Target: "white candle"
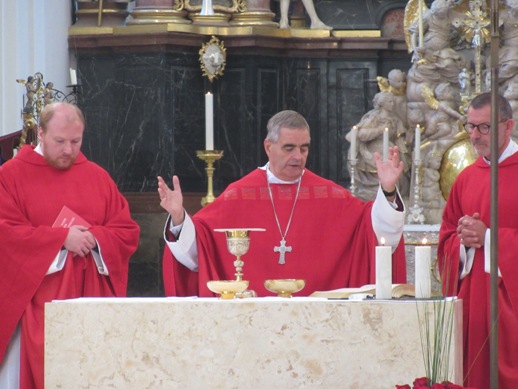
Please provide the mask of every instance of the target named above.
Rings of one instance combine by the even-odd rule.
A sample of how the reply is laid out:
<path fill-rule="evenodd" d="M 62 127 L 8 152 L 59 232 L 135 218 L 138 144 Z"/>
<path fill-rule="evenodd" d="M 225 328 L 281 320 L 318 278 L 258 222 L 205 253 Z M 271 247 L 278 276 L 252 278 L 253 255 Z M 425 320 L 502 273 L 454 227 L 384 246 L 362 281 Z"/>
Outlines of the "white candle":
<path fill-rule="evenodd" d="M 384 240 L 382 237 L 381 242 L 382 246 L 376 246 L 375 258 L 376 294 L 376 299 L 391 299 L 392 295 L 392 247 L 384 245 Z"/>
<path fill-rule="evenodd" d="M 207 16 L 211 16 L 215 15 L 214 12 L 212 1 L 213 0 L 203 0 L 202 3 L 202 8 L 200 14 L 200 15 Z"/>
<path fill-rule="evenodd" d="M 422 246 L 416 246 L 415 251 L 415 292 L 416 298 L 431 298 L 431 279 L 430 275 L 431 269 L 431 246 L 426 246 L 426 239 L 425 239 Z"/>
<path fill-rule="evenodd" d="M 382 157 L 383 162 L 386 162 L 388 158 L 389 140 L 389 132 L 388 128 L 385 128 L 383 132 L 383 159 Z"/>
<path fill-rule="evenodd" d="M 355 160 L 357 155 L 357 127 L 355 126 L 354 125 L 351 131 L 351 145 L 350 158 L 353 160 Z"/>
<path fill-rule="evenodd" d="M 205 96 L 205 150 L 214 150 L 214 144 L 213 121 L 213 97 L 212 93 L 208 92 Z"/>
<path fill-rule="evenodd" d="M 418 34 L 419 34 L 418 38 L 418 43 L 419 47 L 423 47 L 424 36 L 423 15 L 423 8 L 422 4 L 424 0 L 418 0 Z"/>
<path fill-rule="evenodd" d="M 70 77 L 71 85 L 77 85 L 77 79 L 76 70 L 73 68 L 71 68 L 69 69 L 70 73 Z"/>
<path fill-rule="evenodd" d="M 414 160 L 416 161 L 420 161 L 420 156 L 421 136 L 421 132 L 420 125 L 418 124 L 415 129 L 415 143 Z"/>

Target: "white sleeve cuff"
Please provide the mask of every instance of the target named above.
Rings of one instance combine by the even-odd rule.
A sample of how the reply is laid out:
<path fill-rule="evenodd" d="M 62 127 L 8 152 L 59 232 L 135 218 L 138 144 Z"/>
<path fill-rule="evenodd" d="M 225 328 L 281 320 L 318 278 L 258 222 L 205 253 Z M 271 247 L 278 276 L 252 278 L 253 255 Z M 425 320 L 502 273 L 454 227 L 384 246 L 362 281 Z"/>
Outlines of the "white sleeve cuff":
<path fill-rule="evenodd" d="M 485 237 L 484 248 L 484 268 L 486 273 L 490 274 L 491 262 L 491 245 L 490 234 L 490 230 L 489 227 L 486 231 Z M 502 277 L 499 267 L 498 268 L 498 277 Z"/>
<path fill-rule="evenodd" d="M 381 186 L 379 186 L 376 198 L 373 204 L 371 215 L 373 228 L 379 243 L 383 237 L 385 241 L 385 245 L 392 247 L 393 253 L 400 242 L 403 231 L 405 219 L 405 212 L 398 211 L 386 198 L 382 191 Z M 400 199 L 401 198 L 398 190 L 397 195 Z"/>
<path fill-rule="evenodd" d="M 164 239 L 167 245 L 176 259 L 177 260 L 192 271 L 198 271 L 198 257 L 196 239 L 196 231 L 192 220 L 186 212 L 185 219 L 182 226 L 180 226 L 181 232 L 175 242 L 168 241 L 165 231 L 170 224 L 170 215 L 167 219 L 164 234 Z M 168 229 L 174 234 L 172 228 Z"/>

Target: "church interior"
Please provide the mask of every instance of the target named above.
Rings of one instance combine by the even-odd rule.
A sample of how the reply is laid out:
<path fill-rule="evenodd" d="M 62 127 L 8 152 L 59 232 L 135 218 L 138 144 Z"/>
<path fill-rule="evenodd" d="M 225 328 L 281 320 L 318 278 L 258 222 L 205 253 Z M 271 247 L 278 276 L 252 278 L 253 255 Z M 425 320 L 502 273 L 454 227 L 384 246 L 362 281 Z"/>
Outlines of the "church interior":
<path fill-rule="evenodd" d="M 52 101 L 71 101 L 83 110 L 87 123 L 81 152 L 108 171 L 129 203 L 132 215 L 142 229 L 138 249 L 130 261 L 128 297 L 163 297 L 162 262 L 164 223 L 167 217 L 157 193 L 157 175 L 170 182 L 173 175 L 181 177 L 186 210 L 192 215 L 230 184 L 268 161 L 263 146 L 268 118 L 282 109 L 294 110 L 304 115 L 311 128 L 311 147 L 307 167 L 314 173 L 338 183 L 366 202 L 375 198 L 378 184 L 373 154 L 384 151 L 386 135 L 390 146 L 398 145 L 404 165 L 404 174 L 398 187 L 408 209 L 405 237 L 409 284 L 414 280 L 414 249 L 426 238 L 435 255 L 442 212 L 453 181 L 476 157 L 463 127 L 467 105 L 475 95 L 491 89 L 489 15 L 485 1 L 413 0 L 290 0 L 288 16 L 283 15 L 283 0 L 47 0 L 33 4 L 26 0 L 0 5 L 0 22 L 7 33 L 0 37 L 2 60 L 0 67 L 0 163 L 14 157 L 21 144 L 37 142 L 36 127 L 40 106 Z M 514 46 L 514 31 L 502 34 L 498 88 L 514 107 L 518 104 L 518 60 Z M 502 4 L 501 25 L 516 25 L 518 6 Z M 434 262 L 430 270 L 434 288 L 440 288 Z M 426 32 L 422 25 L 425 12 L 428 17 Z"/>

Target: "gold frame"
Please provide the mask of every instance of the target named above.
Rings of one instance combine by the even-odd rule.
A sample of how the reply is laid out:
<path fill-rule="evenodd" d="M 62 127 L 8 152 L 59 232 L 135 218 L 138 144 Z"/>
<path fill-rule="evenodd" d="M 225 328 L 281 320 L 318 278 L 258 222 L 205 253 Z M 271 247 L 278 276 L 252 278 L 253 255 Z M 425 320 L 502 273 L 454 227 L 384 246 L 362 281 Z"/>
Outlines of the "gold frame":
<path fill-rule="evenodd" d="M 211 83 L 215 77 L 216 78 L 223 75 L 226 63 L 226 49 L 221 41 L 217 37 L 213 36 L 208 43 L 202 45 L 202 47 L 199 51 L 199 60 L 203 75 L 208 77 Z"/>

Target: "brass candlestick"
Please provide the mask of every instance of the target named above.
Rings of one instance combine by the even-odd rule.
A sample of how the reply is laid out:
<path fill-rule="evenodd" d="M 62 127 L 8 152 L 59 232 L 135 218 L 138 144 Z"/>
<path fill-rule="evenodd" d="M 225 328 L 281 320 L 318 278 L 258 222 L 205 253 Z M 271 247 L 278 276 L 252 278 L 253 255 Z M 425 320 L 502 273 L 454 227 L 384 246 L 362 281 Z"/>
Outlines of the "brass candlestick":
<path fill-rule="evenodd" d="M 215 168 L 214 167 L 214 162 L 222 158 L 223 154 L 223 150 L 201 150 L 197 152 L 197 157 L 202 160 L 206 162 L 207 166 L 205 170 L 206 170 L 208 179 L 208 191 L 206 196 L 202 198 L 201 203 L 202 206 L 212 203 L 215 199 L 213 192 L 213 176 Z"/>

